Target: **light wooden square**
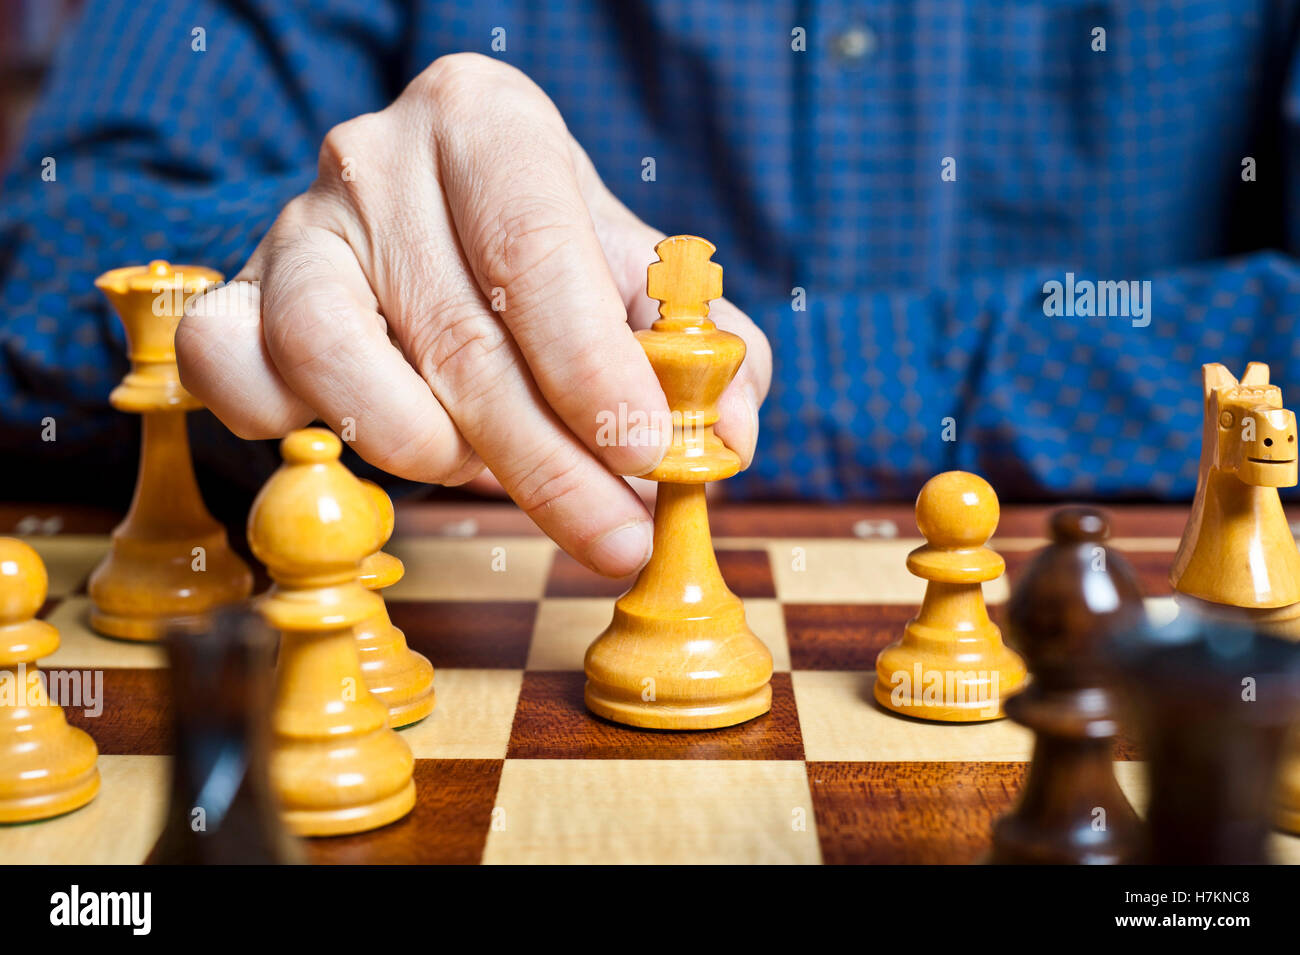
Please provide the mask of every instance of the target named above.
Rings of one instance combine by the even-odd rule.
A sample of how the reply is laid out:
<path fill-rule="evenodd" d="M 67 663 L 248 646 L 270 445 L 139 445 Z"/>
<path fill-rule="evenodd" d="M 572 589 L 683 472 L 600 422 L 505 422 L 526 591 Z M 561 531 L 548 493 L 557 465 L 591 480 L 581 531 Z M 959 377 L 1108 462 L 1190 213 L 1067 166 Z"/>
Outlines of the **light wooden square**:
<path fill-rule="evenodd" d="M 609 598 L 546 598 L 540 605 L 527 663 L 528 670 L 582 670 L 586 650 L 592 642 L 610 623 L 615 600 Z M 787 672 L 791 667 L 783 614 L 779 601 L 773 599 L 749 598 L 744 601 L 748 625 L 772 652 L 775 672 Z"/>
<path fill-rule="evenodd" d="M 929 722 L 902 717 L 878 706 L 872 696 L 875 672 L 815 671 L 794 671 L 792 681 L 808 761 L 1027 761 L 1032 750 L 1032 733 L 1007 719 L 965 724 Z"/>
<path fill-rule="evenodd" d="M 396 538 L 385 550 L 404 561 L 406 573 L 401 581 L 385 591 L 385 598 L 396 600 L 431 600 L 454 601 L 487 600 L 534 600 L 543 595 L 555 549 L 550 540 L 520 537 L 485 537 L 469 539 L 434 538 Z"/>
<path fill-rule="evenodd" d="M 54 654 L 39 663 L 45 668 L 90 669 L 123 668 L 157 668 L 167 666 L 166 655 L 160 644 L 110 639 L 94 633 L 88 625 L 91 602 L 88 597 L 70 597 L 61 602 L 46 619 L 60 631 L 60 647 Z"/>
<path fill-rule="evenodd" d="M 496 822 L 486 841 L 485 863 L 781 864 L 818 863 L 820 854 L 810 794 L 803 761 L 506 760 L 498 790 Z"/>
<path fill-rule="evenodd" d="M 101 535 L 53 535 L 22 538 L 37 551 L 45 565 L 49 579 L 49 597 L 58 597 L 73 593 L 87 578 L 91 572 L 108 551 L 111 538 Z"/>
<path fill-rule="evenodd" d="M 769 541 L 768 549 L 778 597 L 785 603 L 833 603 L 920 604 L 927 583 L 906 569 L 906 557 L 917 545 L 916 540 L 848 540 L 828 539 L 790 540 Z M 1005 575 L 984 585 L 985 600 L 990 603 L 1004 602 L 1009 594 Z"/>
<path fill-rule="evenodd" d="M 79 810 L 53 819 L 22 825 L 0 826 L 0 860 L 7 864 L 128 865 L 142 863 L 161 833 L 169 790 L 169 758 L 160 756 L 101 756 L 98 761 L 102 789 L 91 803 Z"/>
<path fill-rule="evenodd" d="M 505 758 L 524 671 L 516 670 L 438 668 L 435 677 L 436 702 L 433 713 L 421 722 L 399 730 L 417 758 L 500 759 Z"/>
<path fill-rule="evenodd" d="M 591 643 L 611 622 L 614 598 L 585 598 L 546 598 L 540 603 L 526 665 L 527 670 L 582 670 L 585 652 Z"/>

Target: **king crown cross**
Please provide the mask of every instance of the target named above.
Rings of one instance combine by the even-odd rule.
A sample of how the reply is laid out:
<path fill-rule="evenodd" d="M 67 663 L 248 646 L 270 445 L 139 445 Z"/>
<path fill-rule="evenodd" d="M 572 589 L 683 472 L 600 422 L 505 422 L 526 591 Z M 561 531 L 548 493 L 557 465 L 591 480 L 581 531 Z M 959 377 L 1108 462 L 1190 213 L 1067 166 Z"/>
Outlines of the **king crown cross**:
<path fill-rule="evenodd" d="M 703 238 L 687 235 L 679 235 L 664 239 L 654 247 L 660 259 L 647 268 L 647 295 L 660 302 L 659 313 L 663 319 L 684 319 L 690 324 L 701 324 L 709 312 L 709 301 L 722 296 L 722 267 L 710 260 L 716 246 Z"/>

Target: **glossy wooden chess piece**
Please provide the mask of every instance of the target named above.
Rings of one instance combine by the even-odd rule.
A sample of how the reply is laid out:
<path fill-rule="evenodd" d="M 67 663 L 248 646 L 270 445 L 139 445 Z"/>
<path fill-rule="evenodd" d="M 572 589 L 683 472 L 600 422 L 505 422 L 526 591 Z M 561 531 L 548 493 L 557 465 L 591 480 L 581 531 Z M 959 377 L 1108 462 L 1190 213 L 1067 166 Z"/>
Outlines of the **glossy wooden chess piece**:
<path fill-rule="evenodd" d="M 1000 510 L 995 492 L 983 478 L 964 471 L 951 471 L 934 476 L 923 486 L 916 502 L 916 522 L 928 543 L 910 552 L 906 563 L 911 573 L 928 581 L 923 603 L 917 616 L 907 623 L 903 636 L 879 653 L 876 663 L 875 699 L 884 707 L 917 718 L 948 722 L 980 721 L 1003 717 L 1002 700 L 1020 687 L 1027 675 L 1022 659 L 1003 644 L 998 627 L 989 619 L 982 591 L 983 582 L 998 578 L 1006 568 L 1002 557 L 984 545 L 997 527 Z"/>
<path fill-rule="evenodd" d="M 240 601 L 251 593 L 252 577 L 246 565 L 230 550 L 225 531 L 206 510 L 195 480 L 186 426 L 186 413 L 203 406 L 181 386 L 175 358 L 174 335 L 186 301 L 222 278 L 219 273 L 196 266 L 173 266 L 157 260 L 146 267 L 119 268 L 101 275 L 95 283 L 117 310 L 125 329 L 132 369 L 109 398 L 117 410 L 142 415 L 142 439 L 138 480 L 128 516 L 113 532 L 111 550 L 90 577 L 91 626 L 100 633 L 125 640 L 156 641 L 173 625 L 198 626 L 202 615 L 215 606 Z"/>
<path fill-rule="evenodd" d="M 387 708 L 367 690 L 359 659 L 354 628 L 382 611 L 382 600 L 359 583 L 362 560 L 381 549 L 381 520 L 369 491 L 338 462 L 342 443 L 328 430 L 314 428 L 293 432 L 280 443 L 284 462 L 259 493 L 249 516 L 248 535 L 253 552 L 267 567 L 276 585 L 257 604 L 266 621 L 281 634 L 272 713 L 271 779 L 286 823 L 294 833 L 307 836 L 353 833 L 377 828 L 404 816 L 414 806 L 413 757 L 405 741 L 389 727 Z"/>
<path fill-rule="evenodd" d="M 356 637 L 362 670 L 371 693 L 387 707 L 391 725 L 396 728 L 414 724 L 430 714 L 435 706 L 434 668 L 424 656 L 411 650 L 402 631 L 393 625 L 385 605 L 380 613 L 357 626 Z M 363 586 L 381 596 L 378 592 L 401 581 L 404 571 L 403 563 L 397 558 L 379 549 L 362 562 L 360 579 Z M 371 496 L 381 521 L 381 544 L 388 541 L 394 531 L 395 515 L 391 500 L 381 487 L 369 481 L 361 482 Z"/>
<path fill-rule="evenodd" d="M 1020 864 L 1116 864 L 1137 861 L 1144 847 L 1141 822 L 1118 786 L 1113 767 L 1113 742 L 1119 728 L 1118 681 L 1109 661 L 1110 642 L 1118 635 L 1140 628 L 1144 621 L 1142 597 L 1133 571 L 1119 553 L 1103 544 L 1110 532 L 1104 516 L 1092 508 L 1073 507 L 1060 509 L 1051 517 L 1051 544 L 1035 557 L 1014 588 L 1008 607 L 1008 641 L 1025 656 L 1034 678 L 1024 690 L 1005 701 L 1007 715 L 1036 733 L 1033 757 L 1019 805 L 994 826 L 992 862 Z"/>
<path fill-rule="evenodd" d="M 34 619 L 46 598 L 49 578 L 40 557 L 27 543 L 11 538 L 0 538 L 0 823 L 30 822 L 61 815 L 84 806 L 96 796 L 100 787 L 96 745 L 88 734 L 67 724 L 62 708 L 50 700 L 36 661 L 53 653 L 59 646 L 58 630 L 45 621 Z"/>
<path fill-rule="evenodd" d="M 1251 362 L 1239 383 L 1222 364 L 1208 364 L 1203 367 L 1204 412 L 1201 459 L 1195 500 L 1170 575 L 1180 605 L 1207 617 L 1236 620 L 1279 636 L 1300 639 L 1300 555 L 1276 489 L 1297 484 L 1297 432 L 1295 414 L 1283 407 L 1281 389 L 1269 383 L 1268 365 Z"/>
<path fill-rule="evenodd" d="M 727 587 L 719 571 L 709 529 L 704 483 L 729 477 L 739 471 L 740 459 L 714 433 L 718 400 L 744 359 L 744 340 L 715 326 L 708 316 L 708 301 L 722 296 L 722 267 L 710 261 L 714 245 L 696 236 L 674 236 L 655 246 L 661 260 L 648 266 L 648 295 L 661 303 L 653 328 L 636 333 L 664 389 L 674 420 L 673 442 L 659 466 L 647 476 L 659 482 L 652 557 L 630 590 L 617 601 L 612 622 L 587 650 L 585 701 L 590 710 L 601 717 L 634 726 L 661 729 L 705 729 L 733 725 L 766 713 L 771 705 L 772 654 L 747 626 L 743 604 Z"/>
<path fill-rule="evenodd" d="M 1300 707 L 1300 644 L 1186 612 L 1165 628 L 1119 647 L 1129 686 L 1127 697 L 1138 715 L 1150 783 L 1150 804 L 1147 815 L 1151 862 L 1159 864 L 1260 864 L 1268 861 L 1268 840 L 1273 822 L 1278 762 L 1287 729 Z"/>
<path fill-rule="evenodd" d="M 214 613 L 209 627 L 190 631 L 178 630 L 167 636 L 173 727 L 171 794 L 165 827 L 148 861 L 152 864 L 282 864 L 302 861 L 300 846 L 285 831 L 270 787 L 268 761 L 272 666 L 274 657 L 274 636 L 256 613 L 245 608 L 227 608 Z"/>

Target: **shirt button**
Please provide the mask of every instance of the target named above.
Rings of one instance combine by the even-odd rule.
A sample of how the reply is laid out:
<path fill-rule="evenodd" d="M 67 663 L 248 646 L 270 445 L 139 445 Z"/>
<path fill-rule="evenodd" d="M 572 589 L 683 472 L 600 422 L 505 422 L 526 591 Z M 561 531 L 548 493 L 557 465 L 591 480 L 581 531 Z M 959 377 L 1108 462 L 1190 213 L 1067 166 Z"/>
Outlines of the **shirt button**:
<path fill-rule="evenodd" d="M 833 45 L 836 53 L 845 60 L 860 61 L 867 59 L 875 52 L 877 45 L 877 38 L 875 32 L 866 26 L 858 25 L 844 29 L 834 38 Z"/>

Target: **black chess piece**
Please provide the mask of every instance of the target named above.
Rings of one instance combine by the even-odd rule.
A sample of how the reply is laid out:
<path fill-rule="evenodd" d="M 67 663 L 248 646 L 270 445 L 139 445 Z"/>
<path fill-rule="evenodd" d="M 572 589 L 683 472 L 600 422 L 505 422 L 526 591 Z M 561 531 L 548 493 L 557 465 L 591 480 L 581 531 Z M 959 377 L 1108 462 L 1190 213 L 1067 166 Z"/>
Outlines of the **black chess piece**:
<path fill-rule="evenodd" d="M 1129 702 L 1138 718 L 1149 775 L 1150 803 L 1147 814 L 1149 850 L 1145 860 L 1158 864 L 1259 864 L 1269 862 L 1267 842 L 1274 820 L 1274 794 L 1285 737 L 1300 708 L 1300 644 L 1267 635 L 1246 625 L 1207 619 L 1185 609 L 1169 626 L 1140 633 L 1115 647 L 1126 669 Z"/>
<path fill-rule="evenodd" d="M 282 826 L 267 775 L 270 701 L 275 637 L 256 613 L 244 608 L 229 608 L 212 613 L 210 627 L 175 630 L 167 638 L 174 726 L 171 796 L 164 830 L 148 861 L 152 864 L 277 864 L 301 862 L 299 846 Z"/>
<path fill-rule="evenodd" d="M 992 862 L 1026 864 L 1113 864 L 1135 861 L 1142 849 L 1142 824 L 1115 780 L 1112 745 L 1119 730 L 1118 676 L 1108 659 L 1109 642 L 1118 634 L 1140 627 L 1146 615 L 1135 574 L 1120 553 L 1103 545 L 1110 531 L 1103 513 L 1086 507 L 1060 509 L 1050 518 L 1051 544 L 1035 556 L 1015 586 L 1008 607 L 1008 640 L 1025 658 L 1034 680 L 1004 705 L 1008 716 L 1035 732 L 1035 746 L 1022 797 L 1016 808 L 994 826 Z"/>

